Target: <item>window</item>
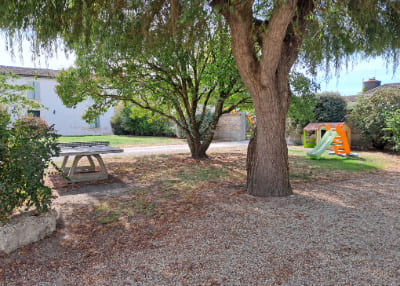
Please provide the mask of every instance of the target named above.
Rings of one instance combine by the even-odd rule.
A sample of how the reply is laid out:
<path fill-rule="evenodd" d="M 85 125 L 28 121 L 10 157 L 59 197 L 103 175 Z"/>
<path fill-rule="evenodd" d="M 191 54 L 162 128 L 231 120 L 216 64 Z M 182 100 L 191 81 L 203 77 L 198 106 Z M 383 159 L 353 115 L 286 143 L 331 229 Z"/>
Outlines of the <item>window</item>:
<path fill-rule="evenodd" d="M 29 86 L 33 88 L 32 90 L 28 90 L 27 93 L 27 98 L 30 99 L 39 100 L 40 98 L 40 93 L 39 82 L 37 81 L 31 81 L 27 83 L 28 85 Z"/>
<path fill-rule="evenodd" d="M 93 128 L 99 128 L 100 126 L 100 119 L 101 118 L 97 117 L 90 123 L 90 127 Z"/>
<path fill-rule="evenodd" d="M 40 119 L 40 110 L 28 110 L 28 115 L 34 117 L 39 117 Z"/>

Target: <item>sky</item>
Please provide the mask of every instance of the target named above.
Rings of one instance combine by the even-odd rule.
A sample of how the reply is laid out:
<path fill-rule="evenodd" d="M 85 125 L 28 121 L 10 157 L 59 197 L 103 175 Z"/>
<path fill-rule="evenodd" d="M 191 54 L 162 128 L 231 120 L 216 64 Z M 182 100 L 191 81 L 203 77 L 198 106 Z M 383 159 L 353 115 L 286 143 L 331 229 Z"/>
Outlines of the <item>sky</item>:
<path fill-rule="evenodd" d="M 347 69 L 343 68 L 339 73 L 339 76 L 333 74 L 328 81 L 324 78 L 326 73 L 322 72 L 318 75 L 316 80 L 320 83 L 321 92 L 328 91 L 338 92 L 342 95 L 354 95 L 360 93 L 362 89 L 362 82 L 371 78 L 374 77 L 382 82 L 382 84 L 393 83 L 400 83 L 400 70 L 393 74 L 393 70 L 392 65 L 387 66 L 384 60 L 379 58 L 368 61 L 363 61 L 355 65 L 350 65 Z M 16 53 L 15 57 L 12 57 L 10 53 L 6 50 L 5 45 L 1 45 L 1 43 L 5 43 L 4 37 L 0 37 L 0 65 L 23 67 L 33 67 L 38 68 L 61 69 L 73 66 L 75 57 L 70 54 L 67 58 L 61 50 L 57 55 L 48 59 L 41 57 L 33 62 L 31 55 L 28 42 L 23 43 L 23 50 L 22 54 Z"/>
<path fill-rule="evenodd" d="M 321 87 L 321 91 L 331 91 L 340 93 L 342 95 L 356 95 L 362 91 L 362 82 L 372 78 L 375 78 L 380 81 L 382 85 L 390 83 L 400 83 L 400 70 L 398 69 L 394 75 L 393 72 L 393 64 L 386 65 L 386 62 L 381 58 L 377 58 L 367 61 L 362 61 L 355 65 L 351 65 L 346 69 L 344 66 L 340 71 L 337 77 L 334 71 L 328 82 L 325 79 L 325 73 L 321 72 L 317 79 Z"/>

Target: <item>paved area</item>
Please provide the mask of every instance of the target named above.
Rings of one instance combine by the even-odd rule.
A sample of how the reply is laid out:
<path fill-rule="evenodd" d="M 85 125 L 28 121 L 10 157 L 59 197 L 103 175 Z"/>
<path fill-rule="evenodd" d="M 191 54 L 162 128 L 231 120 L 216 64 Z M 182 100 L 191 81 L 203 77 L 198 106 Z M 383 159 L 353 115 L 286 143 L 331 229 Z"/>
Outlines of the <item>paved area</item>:
<path fill-rule="evenodd" d="M 186 145 L 170 145 L 158 146 L 138 147 L 134 147 L 124 148 L 124 153 L 117 154 L 108 154 L 102 156 L 119 156 L 123 155 L 128 156 L 138 156 L 158 154 L 186 153 L 190 153 L 189 146 L 185 144 Z M 249 141 L 245 140 L 246 141 L 224 142 L 212 142 L 209 148 L 208 151 L 226 149 L 232 150 L 233 149 L 246 149 Z"/>

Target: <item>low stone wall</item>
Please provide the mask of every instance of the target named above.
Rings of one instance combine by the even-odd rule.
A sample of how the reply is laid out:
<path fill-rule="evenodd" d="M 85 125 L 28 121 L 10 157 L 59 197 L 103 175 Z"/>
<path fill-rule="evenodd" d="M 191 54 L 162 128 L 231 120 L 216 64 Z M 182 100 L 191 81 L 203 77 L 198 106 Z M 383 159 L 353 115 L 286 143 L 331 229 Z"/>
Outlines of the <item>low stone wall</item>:
<path fill-rule="evenodd" d="M 18 248 L 40 240 L 54 232 L 56 228 L 56 223 L 57 213 L 55 210 L 51 210 L 50 212 L 36 216 L 31 212 L 27 213 L 11 218 L 4 226 L 0 226 L 0 252 L 10 253 Z"/>
<path fill-rule="evenodd" d="M 246 140 L 246 118 L 245 113 L 228 113 L 230 114 L 225 114 L 220 117 L 214 137 L 214 140 L 235 141 L 239 141 Z"/>

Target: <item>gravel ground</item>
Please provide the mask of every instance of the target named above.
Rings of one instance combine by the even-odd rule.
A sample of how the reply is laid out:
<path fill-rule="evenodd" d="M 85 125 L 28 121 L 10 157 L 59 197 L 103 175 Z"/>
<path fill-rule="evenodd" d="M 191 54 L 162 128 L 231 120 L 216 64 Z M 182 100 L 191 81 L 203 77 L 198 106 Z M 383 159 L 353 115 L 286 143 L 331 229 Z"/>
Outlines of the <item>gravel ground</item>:
<path fill-rule="evenodd" d="M 242 193 L 233 194 L 231 189 L 201 193 L 209 203 L 204 210 L 204 215 L 185 218 L 168 225 L 168 234 L 148 240 L 144 247 L 115 247 L 112 252 L 100 253 L 92 260 L 85 254 L 71 250 L 71 255 L 78 257 L 76 265 L 66 264 L 52 268 L 37 265 L 38 260 L 50 261 L 58 259 L 57 248 L 50 249 L 47 244 L 54 243 L 55 237 L 46 239 L 28 250 L 34 260 L 22 263 L 16 252 L 8 257 L 0 257 L 4 269 L 0 281 L 5 285 L 400 285 L 400 171 L 398 167 L 356 178 L 339 181 L 294 184 L 294 195 L 288 198 L 255 198 Z M 18 275 L 4 272 L 12 268 Z M 15 263 L 14 268 L 6 263 Z M 86 263 L 78 263 L 86 258 Z M 221 193 L 225 194 L 221 200 Z"/>
<path fill-rule="evenodd" d="M 262 199 L 246 198 L 210 206 L 205 217 L 186 221 L 178 225 L 171 231 L 172 235 L 158 241 L 152 241 L 153 248 L 132 252 L 126 250 L 115 254 L 92 269 L 92 275 L 108 269 L 110 277 L 97 283 L 101 285 L 242 285 L 400 285 L 400 206 L 399 174 L 376 174 L 365 178 L 326 185 L 316 184 L 305 190 L 297 189 L 294 196 L 284 199 Z"/>

